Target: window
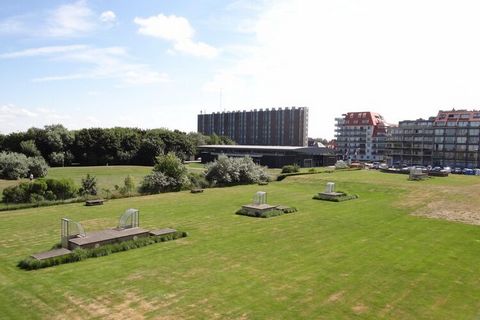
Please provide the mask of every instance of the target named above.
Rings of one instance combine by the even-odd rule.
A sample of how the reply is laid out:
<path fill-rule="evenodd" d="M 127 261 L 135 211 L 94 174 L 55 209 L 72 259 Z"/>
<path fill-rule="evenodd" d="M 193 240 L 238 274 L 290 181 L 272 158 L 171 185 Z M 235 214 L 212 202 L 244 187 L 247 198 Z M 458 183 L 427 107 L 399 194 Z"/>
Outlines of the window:
<path fill-rule="evenodd" d="M 458 137 L 456 138 L 457 142 L 458 143 L 466 143 L 467 139 L 467 137 Z"/>
<path fill-rule="evenodd" d="M 479 148 L 478 144 L 474 144 L 476 145 L 468 145 L 468 151 L 478 151 L 479 149 Z"/>
<path fill-rule="evenodd" d="M 447 122 L 447 126 L 452 127 L 456 126 L 458 124 L 454 121 L 449 121 L 451 122 Z"/>
<path fill-rule="evenodd" d="M 469 135 L 472 136 L 478 136 L 480 132 L 480 130 L 478 129 L 469 129 Z"/>
<path fill-rule="evenodd" d="M 444 150 L 447 151 L 454 151 L 455 149 L 455 145 L 451 144 L 445 144 L 444 146 Z"/>
<path fill-rule="evenodd" d="M 462 119 L 469 119 L 470 118 L 470 114 L 461 114 L 460 117 Z"/>
<path fill-rule="evenodd" d="M 444 129 L 435 129 L 435 135 L 443 135 L 444 133 Z"/>
<path fill-rule="evenodd" d="M 435 137 L 435 143 L 441 143 L 445 140 L 444 139 L 443 137 Z"/>
<path fill-rule="evenodd" d="M 478 144 L 479 142 L 479 137 L 469 137 L 468 139 L 468 143 L 473 144 Z"/>

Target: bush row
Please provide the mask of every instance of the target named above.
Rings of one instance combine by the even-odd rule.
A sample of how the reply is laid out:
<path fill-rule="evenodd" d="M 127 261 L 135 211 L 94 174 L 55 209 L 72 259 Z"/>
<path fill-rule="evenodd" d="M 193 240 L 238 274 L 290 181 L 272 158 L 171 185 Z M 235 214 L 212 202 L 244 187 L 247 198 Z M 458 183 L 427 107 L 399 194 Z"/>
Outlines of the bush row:
<path fill-rule="evenodd" d="M 243 208 L 239 209 L 236 213 L 237 215 L 241 215 L 253 217 L 264 218 L 268 218 L 278 216 L 285 214 L 297 212 L 297 209 L 294 207 L 283 207 L 281 208 L 272 210 L 260 213 L 261 212 L 251 212 Z"/>
<path fill-rule="evenodd" d="M 34 202 L 62 200 L 73 198 L 77 195 L 77 188 L 71 179 L 40 179 L 30 182 L 23 182 L 18 185 L 8 187 L 3 190 L 3 202 L 8 203 L 30 203 Z"/>
<path fill-rule="evenodd" d="M 97 248 L 85 249 L 78 248 L 72 251 L 72 253 L 59 257 L 42 260 L 38 260 L 31 257 L 26 258 L 18 262 L 17 266 L 22 269 L 29 270 L 34 270 L 53 266 L 68 263 L 80 261 L 91 258 L 106 256 L 113 253 L 119 252 L 142 247 L 156 243 L 174 240 L 180 238 L 187 237 L 187 232 L 177 231 L 173 233 L 165 235 L 144 237 L 133 240 L 104 245 Z"/>

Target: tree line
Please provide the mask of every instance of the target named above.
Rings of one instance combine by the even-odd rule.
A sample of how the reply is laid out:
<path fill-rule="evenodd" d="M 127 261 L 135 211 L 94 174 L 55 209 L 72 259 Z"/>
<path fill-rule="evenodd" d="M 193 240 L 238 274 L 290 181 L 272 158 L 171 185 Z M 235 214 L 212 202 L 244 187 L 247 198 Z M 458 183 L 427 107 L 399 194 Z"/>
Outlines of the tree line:
<path fill-rule="evenodd" d="M 119 127 L 111 128 L 87 128 L 79 130 L 69 130 L 61 124 L 44 126 L 44 128 L 31 128 L 23 132 L 14 132 L 6 135 L 0 134 L 0 151 L 21 153 L 29 157 L 35 157 L 42 156 L 50 166 L 68 166 L 73 164 L 84 165 L 105 165 L 109 164 L 116 165 L 124 164 L 137 165 L 153 165 L 157 156 L 172 152 L 182 160 L 187 160 L 196 154 L 198 146 L 204 144 L 234 144 L 235 142 L 226 137 L 214 135 L 208 136 L 198 133 L 187 133 L 176 130 L 160 129 L 145 129 Z"/>

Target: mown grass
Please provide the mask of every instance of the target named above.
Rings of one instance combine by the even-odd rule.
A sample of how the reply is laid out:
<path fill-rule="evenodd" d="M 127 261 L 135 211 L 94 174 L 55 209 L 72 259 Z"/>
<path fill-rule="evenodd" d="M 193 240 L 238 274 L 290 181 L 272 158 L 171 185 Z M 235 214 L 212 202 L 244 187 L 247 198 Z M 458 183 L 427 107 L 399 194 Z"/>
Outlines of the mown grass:
<path fill-rule="evenodd" d="M 290 177 L 281 182 L 273 182 L 266 186 L 243 186 L 206 190 L 198 195 L 184 192 L 115 200 L 98 207 L 86 207 L 76 204 L 0 213 L 0 318 L 29 319 L 72 317 L 126 319 L 135 317 L 177 319 L 339 319 L 349 318 L 372 319 L 476 319 L 480 314 L 480 232 L 477 226 L 411 216 L 411 209 L 400 205 L 403 199 L 411 193 L 440 186 L 469 186 L 476 188 L 477 178 L 459 176 L 432 179 L 422 182 L 408 182 L 406 176 L 364 171 L 354 171 Z M 59 218 L 66 216 L 83 223 L 86 231 L 115 226 L 121 213 L 128 207 L 140 208 L 141 226 L 147 228 L 170 227 L 189 232 L 189 238 L 133 250 L 105 257 L 28 272 L 16 268 L 17 261 L 32 253 L 48 249 L 59 240 Z M 242 205 L 250 202 L 253 195 L 258 190 L 268 191 L 268 203 L 298 207 L 297 213 L 268 219 L 254 219 L 233 214 Z M 359 194 L 360 198 L 354 201 L 335 203 L 313 200 L 311 196 L 324 189 L 326 181 L 334 181 L 341 191 Z"/>

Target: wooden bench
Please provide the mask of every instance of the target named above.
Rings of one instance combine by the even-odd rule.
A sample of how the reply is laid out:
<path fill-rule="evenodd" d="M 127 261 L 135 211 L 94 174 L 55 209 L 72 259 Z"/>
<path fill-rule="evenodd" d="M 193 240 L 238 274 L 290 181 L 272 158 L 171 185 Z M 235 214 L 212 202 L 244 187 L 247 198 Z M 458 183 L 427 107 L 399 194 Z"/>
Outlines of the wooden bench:
<path fill-rule="evenodd" d="M 201 193 L 205 190 L 202 189 L 196 188 L 195 189 L 191 189 L 191 193 Z"/>
<path fill-rule="evenodd" d="M 91 200 L 87 200 L 85 204 L 87 206 L 102 205 L 104 204 L 104 200 L 102 199 L 95 199 Z"/>

